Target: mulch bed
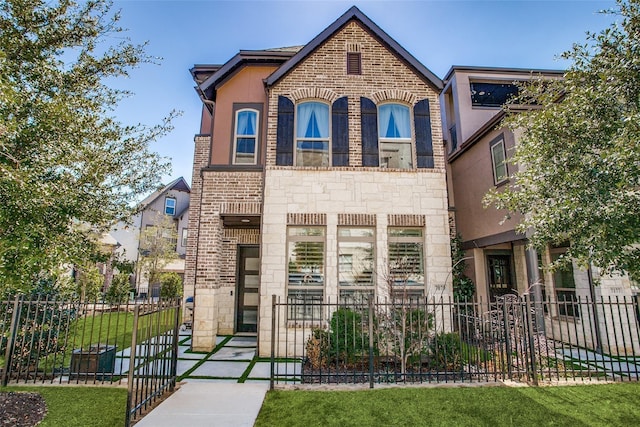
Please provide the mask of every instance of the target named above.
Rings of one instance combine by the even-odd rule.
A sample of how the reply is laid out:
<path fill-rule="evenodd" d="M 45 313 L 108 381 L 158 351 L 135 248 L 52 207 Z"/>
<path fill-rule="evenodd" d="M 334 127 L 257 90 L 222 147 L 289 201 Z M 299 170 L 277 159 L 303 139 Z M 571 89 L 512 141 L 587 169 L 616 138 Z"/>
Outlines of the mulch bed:
<path fill-rule="evenodd" d="M 44 398 L 40 395 L 36 393 L 16 392 L 0 392 L 0 426 L 31 427 L 37 425 L 45 417 L 47 410 Z"/>

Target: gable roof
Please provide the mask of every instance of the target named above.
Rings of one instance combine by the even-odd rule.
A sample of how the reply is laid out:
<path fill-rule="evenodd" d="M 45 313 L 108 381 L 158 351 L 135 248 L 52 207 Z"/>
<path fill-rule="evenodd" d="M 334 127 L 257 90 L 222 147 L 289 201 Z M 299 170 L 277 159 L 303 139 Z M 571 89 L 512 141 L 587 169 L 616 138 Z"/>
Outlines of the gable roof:
<path fill-rule="evenodd" d="M 166 192 L 172 190 L 181 191 L 185 192 L 190 193 L 190 188 L 186 181 L 183 177 L 180 177 L 175 180 L 164 186 L 155 191 L 140 202 L 138 209 L 140 211 L 144 209 L 148 206 L 154 202 Z"/>
<path fill-rule="evenodd" d="M 299 51 L 265 80 L 266 86 L 271 86 L 277 82 L 319 47 L 348 23 L 354 20 L 358 21 L 367 31 L 375 37 L 393 53 L 411 68 L 429 84 L 439 91 L 443 89 L 443 81 L 422 64 L 405 49 L 393 39 L 376 24 L 359 10 L 356 6 L 352 6 L 350 9 L 312 40 Z"/>
<path fill-rule="evenodd" d="M 244 65 L 248 63 L 279 66 L 291 58 L 296 52 L 300 50 L 300 46 L 288 47 L 260 50 L 241 50 L 232 58 L 224 64 L 215 68 L 209 68 L 213 72 L 206 77 L 203 81 L 199 81 L 196 77 L 199 70 L 198 66 L 193 67 L 191 72 L 197 84 L 196 91 L 205 99 L 215 101 L 217 88 L 240 69 Z"/>

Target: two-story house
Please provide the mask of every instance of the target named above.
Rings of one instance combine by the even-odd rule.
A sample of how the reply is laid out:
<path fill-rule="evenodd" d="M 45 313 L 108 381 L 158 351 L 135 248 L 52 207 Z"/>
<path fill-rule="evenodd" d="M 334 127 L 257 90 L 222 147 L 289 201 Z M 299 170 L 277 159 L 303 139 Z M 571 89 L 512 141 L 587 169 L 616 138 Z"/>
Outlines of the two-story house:
<path fill-rule="evenodd" d="M 136 214 L 126 223 L 122 222 L 117 224 L 108 234 L 117 241 L 118 247 L 117 251 L 124 260 L 138 263 L 141 255 L 141 236 L 147 228 L 154 227 L 166 216 L 170 217 L 177 233 L 177 240 L 174 245 L 178 257 L 169 261 L 162 268 L 163 272 L 173 272 L 184 275 L 189 215 L 190 186 L 182 176 L 163 186 L 148 196 L 138 204 Z M 147 296 L 157 296 L 159 289 L 149 289 L 148 277 L 142 272 L 135 277 L 135 287 L 138 295 Z"/>
<path fill-rule="evenodd" d="M 191 71 L 203 104 L 200 133 L 196 135 L 184 296 L 194 296 L 193 350 L 211 350 L 217 334 L 257 333 L 260 355 L 270 354 L 272 295 L 280 300 L 299 303 L 347 300 L 367 295 L 388 298 L 394 277 L 403 277 L 401 285 L 409 295 L 447 298 L 451 295 L 448 208 L 439 96 L 443 82 L 357 8 L 352 7 L 305 46 L 241 52 L 222 65 L 196 65 Z"/>
<path fill-rule="evenodd" d="M 467 274 L 476 285 L 476 301 L 489 304 L 505 294 L 531 294 L 534 300 L 550 302 L 544 306 L 548 329 L 575 330 L 576 341 L 582 346 L 593 348 L 606 346 L 617 341 L 606 334 L 621 334 L 619 330 L 605 323 L 616 317 L 628 317 L 628 312 L 613 313 L 618 308 L 602 306 L 595 310 L 595 316 L 577 302 L 595 301 L 631 297 L 632 287 L 627 276 L 599 276 L 597 269 L 581 270 L 578 266 L 553 273 L 543 267 L 558 259 L 567 249 L 568 244 L 552 247 L 539 254 L 527 248 L 527 236 L 518 233 L 515 229 L 521 218 L 517 214 L 504 221 L 508 213 L 491 206 L 484 208 L 483 198 L 490 189 L 506 188 L 513 184 L 512 177 L 519 166 L 509 161 L 518 142 L 519 132 L 513 132 L 501 124 L 505 114 L 503 106 L 518 93 L 518 83 L 533 78 L 559 79 L 563 77 L 563 71 L 453 66 L 446 75 L 441 96 L 442 121 L 446 146 L 449 203 L 467 258 Z M 596 337 L 594 323 L 600 323 L 601 337 Z"/>

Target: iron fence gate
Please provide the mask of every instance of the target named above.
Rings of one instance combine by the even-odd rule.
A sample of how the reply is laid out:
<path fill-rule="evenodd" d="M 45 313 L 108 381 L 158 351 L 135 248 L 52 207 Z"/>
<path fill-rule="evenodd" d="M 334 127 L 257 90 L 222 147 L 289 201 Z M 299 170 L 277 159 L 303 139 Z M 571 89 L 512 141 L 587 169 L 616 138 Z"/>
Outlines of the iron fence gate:
<path fill-rule="evenodd" d="M 142 415 L 166 392 L 173 391 L 176 384 L 179 328 L 181 316 L 180 309 L 181 299 L 162 301 L 152 304 L 136 306 L 134 310 L 132 337 L 129 358 L 127 415 L 126 422 L 127 426 Z"/>
<path fill-rule="evenodd" d="M 603 298 L 598 300 L 532 301 L 528 296 L 506 295 L 493 302 L 459 302 L 421 298 L 383 301 L 364 298 L 359 301 L 328 303 L 308 303 L 303 300 L 290 299 L 283 301 L 273 298 L 271 318 L 271 384 L 295 384 L 358 383 L 373 385 L 383 383 L 466 382 L 515 380 L 533 384 L 571 380 L 638 380 L 640 375 L 640 329 L 637 299 Z"/>

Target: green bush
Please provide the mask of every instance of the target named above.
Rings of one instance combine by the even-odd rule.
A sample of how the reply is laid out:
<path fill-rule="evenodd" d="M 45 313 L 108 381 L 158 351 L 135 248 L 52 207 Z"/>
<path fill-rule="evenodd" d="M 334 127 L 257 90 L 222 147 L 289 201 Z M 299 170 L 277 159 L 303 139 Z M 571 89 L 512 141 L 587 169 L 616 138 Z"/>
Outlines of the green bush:
<path fill-rule="evenodd" d="M 352 365 L 368 355 L 369 343 L 369 336 L 364 331 L 367 325 L 363 323 L 363 315 L 349 308 L 340 308 L 333 313 L 329 325 L 329 330 L 314 329 L 306 344 L 307 359 L 314 369 L 330 364 Z"/>
<path fill-rule="evenodd" d="M 78 269 L 76 279 L 77 293 L 83 301 L 96 301 L 101 295 L 101 290 L 104 284 L 104 277 L 95 265 L 87 265 Z"/>
<path fill-rule="evenodd" d="M 346 308 L 340 308 L 333 313 L 330 323 L 330 331 L 329 354 L 330 358 L 343 363 L 351 364 L 357 361 L 364 353 L 368 353 L 369 341 L 368 335 L 362 331 L 367 326 L 362 323 L 362 315 L 354 310 Z"/>
<path fill-rule="evenodd" d="M 182 294 L 182 289 L 183 287 L 182 280 L 177 273 L 163 273 L 160 278 L 161 287 L 160 292 L 160 297 L 163 299 L 171 299 L 180 297 Z"/>
<path fill-rule="evenodd" d="M 105 293 L 104 298 L 106 302 L 113 305 L 122 304 L 128 301 L 131 290 L 131 287 L 128 274 L 124 273 L 118 273 L 113 279 L 111 284 Z"/>
<path fill-rule="evenodd" d="M 429 346 L 431 364 L 432 368 L 443 370 L 456 371 L 461 369 L 464 361 L 463 358 L 463 348 L 460 336 L 456 333 L 442 333 L 435 336 L 432 340 Z"/>

